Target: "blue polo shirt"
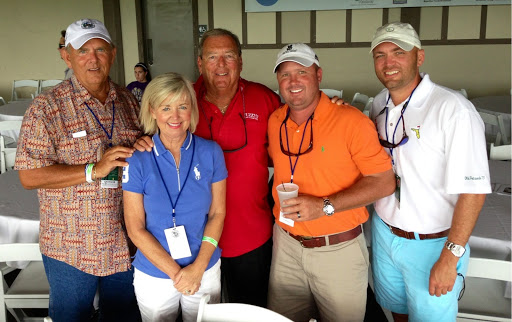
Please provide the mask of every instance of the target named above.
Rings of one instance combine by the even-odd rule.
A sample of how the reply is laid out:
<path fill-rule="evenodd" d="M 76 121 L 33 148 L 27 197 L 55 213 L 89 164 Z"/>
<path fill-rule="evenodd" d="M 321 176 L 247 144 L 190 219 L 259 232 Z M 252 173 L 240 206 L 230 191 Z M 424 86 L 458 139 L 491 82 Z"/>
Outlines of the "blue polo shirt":
<path fill-rule="evenodd" d="M 173 207 L 166 189 L 166 185 L 175 206 L 176 226 L 184 225 L 192 256 L 176 260 L 180 266 L 184 267 L 194 262 L 199 252 L 210 206 L 212 201 L 212 184 L 228 177 L 222 150 L 218 144 L 212 141 L 204 139 L 188 133 L 181 149 L 181 159 L 178 172 L 173 155 L 164 146 L 158 134 L 153 135 L 154 147 L 151 152 L 136 152 L 126 160 L 129 164 L 123 171 L 123 190 L 143 194 L 144 207 L 146 215 L 146 228 L 160 243 L 166 251 L 170 252 L 164 232 L 167 228 L 173 227 L 172 212 Z M 160 278 L 170 278 L 157 268 L 138 249 L 133 265 L 139 270 L 149 275 Z M 221 250 L 217 247 L 210 260 L 207 269 L 214 265 L 220 258 Z M 180 188 L 183 190 L 177 202 L 176 201 Z"/>

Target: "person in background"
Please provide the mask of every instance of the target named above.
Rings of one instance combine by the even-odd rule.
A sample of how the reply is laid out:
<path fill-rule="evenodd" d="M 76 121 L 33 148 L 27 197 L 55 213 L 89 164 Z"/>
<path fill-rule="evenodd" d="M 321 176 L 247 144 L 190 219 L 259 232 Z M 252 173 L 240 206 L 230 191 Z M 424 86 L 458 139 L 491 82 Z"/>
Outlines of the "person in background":
<path fill-rule="evenodd" d="M 140 62 L 135 65 L 134 69 L 134 73 L 136 80 L 127 85 L 127 89 L 132 92 L 139 102 L 140 103 L 142 99 L 144 91 L 146 87 L 151 80 L 151 76 L 149 70 L 145 64 Z"/>
<path fill-rule="evenodd" d="M 376 124 L 381 144 L 391 156 L 396 182 L 396 192 L 375 202 L 375 212 L 372 219 L 372 264 L 375 292 L 378 303 L 392 312 L 395 321 L 455 321 L 458 310 L 458 298 L 463 287 L 469 259 L 469 247 L 467 243 L 485 199 L 485 194 L 491 192 L 483 122 L 473 105 L 458 92 L 433 83 L 428 74 L 420 73 L 419 69 L 426 59 L 417 33 L 409 23 L 393 22 L 378 28 L 371 43 L 374 66 L 377 77 L 386 88 L 376 96 L 369 116 Z"/>
<path fill-rule="evenodd" d="M 280 97 L 264 85 L 246 80 L 240 77 L 243 65 L 241 46 L 237 36 L 225 29 L 211 29 L 204 34 L 200 41 L 197 63 L 201 75 L 194 85 L 199 107 L 199 118 L 195 135 L 216 141 L 223 150 L 228 171 L 226 201 L 226 216 L 223 232 L 218 246 L 222 249 L 221 268 L 223 287 L 229 302 L 244 303 L 265 307 L 267 303 L 268 282 L 272 247 L 272 218 L 269 205 L 267 201 L 268 187 L 267 121 L 271 113 L 280 106 Z M 146 136 L 138 140 L 135 147 L 140 150 L 150 150 L 154 145 L 150 138 Z"/>
<path fill-rule="evenodd" d="M 309 46 L 300 43 L 287 45 L 279 51 L 274 69 L 279 85 L 279 91 L 286 104 L 271 115 L 268 123 L 269 153 L 274 165 L 274 182 L 272 191 L 275 202 L 273 211 L 276 221 L 273 234 L 274 244 L 270 277 L 268 307 L 294 321 L 308 321 L 311 317 L 324 321 L 364 321 L 367 295 L 369 256 L 361 225 L 369 218 L 365 205 L 394 192 L 395 183 L 390 160 L 379 143 L 373 123 L 355 107 L 347 105 L 338 106 L 319 90 L 323 74 L 317 55 Z M 287 215 L 281 213 L 276 187 L 288 181 L 299 185 L 299 196 L 284 201 Z"/>
<path fill-rule="evenodd" d="M 59 40 L 59 45 L 58 49 L 62 60 L 63 59 L 64 61 L 64 51 L 66 50 L 65 41 L 66 30 L 62 30 L 61 32 L 61 36 Z M 65 70 L 64 80 L 65 78 L 65 80 L 71 78 L 71 77 L 73 74 L 73 70 L 69 67 L 68 66 Z"/>
<path fill-rule="evenodd" d="M 152 136 L 154 147 L 151 152 L 136 152 L 127 161 L 129 165 L 123 169 L 123 193 L 125 217 L 128 234 L 138 249 L 134 262 L 134 286 L 143 321 L 176 321 L 180 306 L 184 322 L 196 320 L 202 294 L 210 294 L 210 303 L 219 303 L 221 287 L 220 276 L 220 250 L 217 246 L 224 225 L 227 175 L 222 149 L 214 142 L 193 135 L 198 121 L 198 108 L 192 84 L 177 73 L 167 73 L 156 77 L 147 87 L 142 100 L 140 119 L 144 133 Z"/>
<path fill-rule="evenodd" d="M 40 208 L 40 229 L 39 240 L 44 265 L 50 288 L 49 314 L 53 321 L 88 321 L 93 313 L 93 302 L 97 289 L 99 292 L 99 321 L 139 321 L 140 317 L 133 286 L 133 278 L 127 234 L 124 225 L 119 167 L 129 165 L 124 160 L 133 154 L 133 141 L 141 134 L 137 117 L 139 109 L 138 103 L 130 92 L 109 80 L 110 69 L 115 59 L 116 49 L 107 30 L 101 21 L 91 19 L 81 19 L 67 27 L 63 60 L 74 72 L 73 76 L 36 97 L 25 114 L 19 138 L 15 166 L 19 173 L 21 184 L 27 189 L 38 189 Z"/>

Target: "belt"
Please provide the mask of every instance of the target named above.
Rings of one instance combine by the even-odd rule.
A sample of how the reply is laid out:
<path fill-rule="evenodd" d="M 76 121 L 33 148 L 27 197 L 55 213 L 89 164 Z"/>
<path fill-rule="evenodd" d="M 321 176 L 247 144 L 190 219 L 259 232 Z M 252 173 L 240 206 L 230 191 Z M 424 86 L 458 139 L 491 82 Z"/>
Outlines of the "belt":
<path fill-rule="evenodd" d="M 315 237 L 311 237 L 294 235 L 286 231 L 290 236 L 300 242 L 301 246 L 304 248 L 311 248 L 320 247 L 328 245 L 333 245 L 354 239 L 362 233 L 361 225 L 347 231 L 335 234 L 323 236 Z"/>
<path fill-rule="evenodd" d="M 412 240 L 416 239 L 415 234 L 417 233 L 413 232 L 408 232 L 400 229 L 396 227 L 390 225 L 384 222 L 389 228 L 391 232 L 392 233 L 397 236 L 400 237 Z M 417 234 L 420 240 L 431 239 L 435 239 L 444 237 L 448 236 L 450 229 L 447 229 L 447 230 L 436 233 L 428 234 Z"/>

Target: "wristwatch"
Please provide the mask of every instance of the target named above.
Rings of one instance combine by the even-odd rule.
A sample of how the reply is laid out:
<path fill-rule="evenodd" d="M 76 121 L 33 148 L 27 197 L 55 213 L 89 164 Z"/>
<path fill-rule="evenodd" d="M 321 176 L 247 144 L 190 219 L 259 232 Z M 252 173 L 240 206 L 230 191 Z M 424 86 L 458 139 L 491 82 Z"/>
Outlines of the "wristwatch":
<path fill-rule="evenodd" d="M 463 246 L 456 244 L 447 240 L 445 244 L 445 247 L 453 253 L 453 255 L 459 258 L 463 256 L 466 250 L 465 249 Z"/>
<path fill-rule="evenodd" d="M 334 206 L 333 205 L 327 197 L 325 197 L 323 198 L 324 202 L 323 211 L 327 216 L 331 216 L 334 214 L 335 210 Z"/>

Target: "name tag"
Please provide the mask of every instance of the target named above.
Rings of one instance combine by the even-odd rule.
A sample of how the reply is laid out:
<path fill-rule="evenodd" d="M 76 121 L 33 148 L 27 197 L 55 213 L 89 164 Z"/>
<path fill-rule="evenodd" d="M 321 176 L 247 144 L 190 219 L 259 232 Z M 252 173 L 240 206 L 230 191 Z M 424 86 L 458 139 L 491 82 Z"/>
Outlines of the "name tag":
<path fill-rule="evenodd" d="M 294 227 L 294 221 L 292 219 L 286 218 L 283 216 L 283 213 L 281 209 L 279 217 L 279 221 L 283 223 L 292 227 Z"/>
<path fill-rule="evenodd" d="M 174 260 L 189 257 L 192 255 L 190 249 L 184 226 L 179 226 L 166 229 L 164 231 L 169 248 L 171 255 Z"/>
<path fill-rule="evenodd" d="M 76 132 L 72 134 L 72 137 L 75 138 L 85 137 L 87 134 L 85 130 L 77 132 Z"/>
<path fill-rule="evenodd" d="M 118 188 L 119 184 L 119 169 L 120 168 L 116 167 L 105 177 L 101 180 L 101 188 L 105 188 L 110 189 Z"/>

